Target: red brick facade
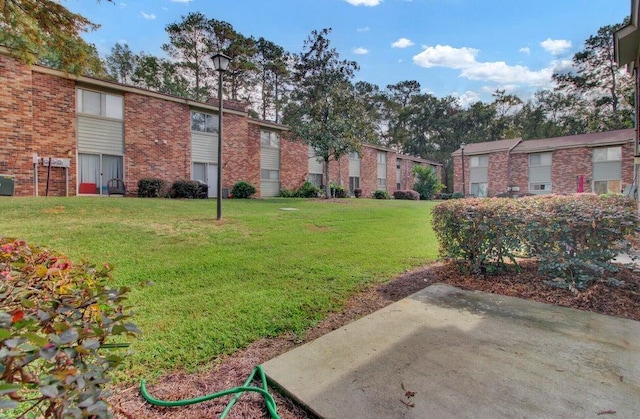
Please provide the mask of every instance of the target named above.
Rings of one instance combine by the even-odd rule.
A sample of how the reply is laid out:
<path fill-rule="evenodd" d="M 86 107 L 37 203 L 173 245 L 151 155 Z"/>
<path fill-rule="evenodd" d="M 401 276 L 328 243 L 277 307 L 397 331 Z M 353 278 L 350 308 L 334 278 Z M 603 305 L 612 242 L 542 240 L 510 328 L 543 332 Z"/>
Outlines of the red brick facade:
<path fill-rule="evenodd" d="M 215 115 L 218 111 L 215 102 L 201 103 L 118 84 L 84 77 L 69 76 L 60 72 L 35 66 L 30 68 L 0 52 L 0 135 L 2 139 L 0 150 L 0 174 L 13 176 L 15 180 L 14 196 L 50 195 L 54 196 L 75 195 L 79 194 L 78 175 L 78 132 L 77 89 L 81 88 L 122 97 L 122 134 L 124 139 L 123 172 L 128 195 L 136 195 L 138 181 L 143 178 L 156 177 L 171 182 L 180 179 L 190 179 L 192 170 L 191 147 L 191 110 Z M 256 196 L 260 196 L 260 130 L 282 132 L 288 130 L 286 126 L 248 118 L 246 104 L 224 100 L 222 163 L 222 189 L 229 191 L 237 181 L 247 181 L 257 188 Z M 361 168 L 361 187 L 364 196 L 370 196 L 377 188 L 377 152 L 381 151 L 387 154 L 387 189 L 391 194 L 396 188 L 396 155 L 402 159 L 402 188 L 407 189 L 413 184 L 412 164 L 427 164 L 425 160 L 399 155 L 390 150 L 365 146 L 362 153 Z M 280 135 L 280 188 L 292 190 L 300 187 L 308 178 L 308 146 L 300 141 L 291 141 Z M 333 182 L 349 185 L 349 158 L 345 155 L 339 162 L 331 161 L 331 177 Z M 70 161 L 69 168 L 52 167 L 51 171 L 39 161 L 37 168 L 37 191 L 35 187 L 34 154 L 40 157 L 64 158 Z"/>
<path fill-rule="evenodd" d="M 586 134 L 582 136 L 562 137 L 545 140 L 533 140 L 521 142 L 511 149 L 483 152 L 477 150 L 490 149 L 491 143 L 476 143 L 474 153 L 464 153 L 465 173 L 465 194 L 470 195 L 470 160 L 473 155 L 488 155 L 488 184 L 487 197 L 503 194 L 515 195 L 535 192 L 529 190 L 529 155 L 540 153 L 551 153 L 551 193 L 568 194 L 577 193 L 581 182 L 583 187 L 583 192 L 593 192 L 593 150 L 602 147 L 621 147 L 621 191 L 627 186 L 633 184 L 633 162 L 635 134 L 632 130 L 611 131 L 611 138 L 605 133 Z M 453 154 L 454 168 L 454 183 L 456 192 L 463 192 L 462 175 L 462 153 L 459 149 Z M 575 146 L 571 146 L 571 141 L 575 141 Z M 530 147 L 535 141 L 536 147 Z M 547 148 L 543 148 L 540 144 L 545 144 Z M 556 145 L 562 143 L 562 148 Z"/>

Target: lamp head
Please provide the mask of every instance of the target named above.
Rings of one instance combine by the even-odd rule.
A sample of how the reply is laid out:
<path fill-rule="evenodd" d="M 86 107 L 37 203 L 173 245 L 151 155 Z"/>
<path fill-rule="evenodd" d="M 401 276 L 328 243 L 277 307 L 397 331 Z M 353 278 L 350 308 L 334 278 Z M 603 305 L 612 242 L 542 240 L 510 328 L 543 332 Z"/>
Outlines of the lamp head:
<path fill-rule="evenodd" d="M 466 145 L 465 141 L 464 143 L 463 141 L 460 145 L 460 149 L 463 150 L 465 149 Z"/>
<path fill-rule="evenodd" d="M 222 53 L 217 53 L 212 56 L 213 65 L 215 70 L 223 72 L 227 71 L 230 63 L 231 59 L 230 57 Z"/>

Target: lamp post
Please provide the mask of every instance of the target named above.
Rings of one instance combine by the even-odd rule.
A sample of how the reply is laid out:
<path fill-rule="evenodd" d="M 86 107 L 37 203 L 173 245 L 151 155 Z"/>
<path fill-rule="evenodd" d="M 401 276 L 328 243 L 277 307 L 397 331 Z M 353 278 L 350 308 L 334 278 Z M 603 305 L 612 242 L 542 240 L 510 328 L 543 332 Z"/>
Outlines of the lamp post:
<path fill-rule="evenodd" d="M 218 135 L 217 162 L 218 163 L 217 170 L 217 220 L 220 220 L 222 216 L 222 149 L 223 123 L 223 101 L 222 97 L 223 81 L 223 73 L 228 70 L 231 58 L 221 53 L 217 53 L 212 56 L 212 59 L 214 68 L 218 73 L 218 106 L 219 110 L 218 115 Z"/>
<path fill-rule="evenodd" d="M 462 169 L 462 193 L 463 197 L 466 197 L 466 191 L 465 172 L 465 168 L 464 151 L 466 144 L 465 142 L 460 143 L 461 155 L 462 165 L 461 163 Z"/>

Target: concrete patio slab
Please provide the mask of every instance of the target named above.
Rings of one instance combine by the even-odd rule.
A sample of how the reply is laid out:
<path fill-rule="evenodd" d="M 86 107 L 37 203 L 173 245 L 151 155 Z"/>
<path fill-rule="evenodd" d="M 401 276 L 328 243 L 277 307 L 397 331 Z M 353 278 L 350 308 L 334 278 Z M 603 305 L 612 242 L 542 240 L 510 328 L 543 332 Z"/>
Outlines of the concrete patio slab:
<path fill-rule="evenodd" d="M 267 362 L 263 366 L 269 380 L 318 416 L 326 418 L 574 418 L 640 418 L 640 322 L 616 318 L 518 299 L 479 292 L 465 291 L 447 285 L 437 284 Z"/>

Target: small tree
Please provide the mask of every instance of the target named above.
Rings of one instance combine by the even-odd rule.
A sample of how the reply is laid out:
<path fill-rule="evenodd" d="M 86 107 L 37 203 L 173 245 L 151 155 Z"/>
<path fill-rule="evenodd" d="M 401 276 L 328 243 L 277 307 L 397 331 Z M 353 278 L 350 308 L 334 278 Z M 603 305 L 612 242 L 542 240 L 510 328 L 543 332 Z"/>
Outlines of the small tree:
<path fill-rule="evenodd" d="M 435 194 L 440 192 L 445 187 L 439 180 L 435 171 L 432 167 L 416 165 L 413 169 L 413 173 L 416 178 L 414 185 L 414 190 L 418 192 L 421 200 L 427 200 L 432 199 Z"/>

